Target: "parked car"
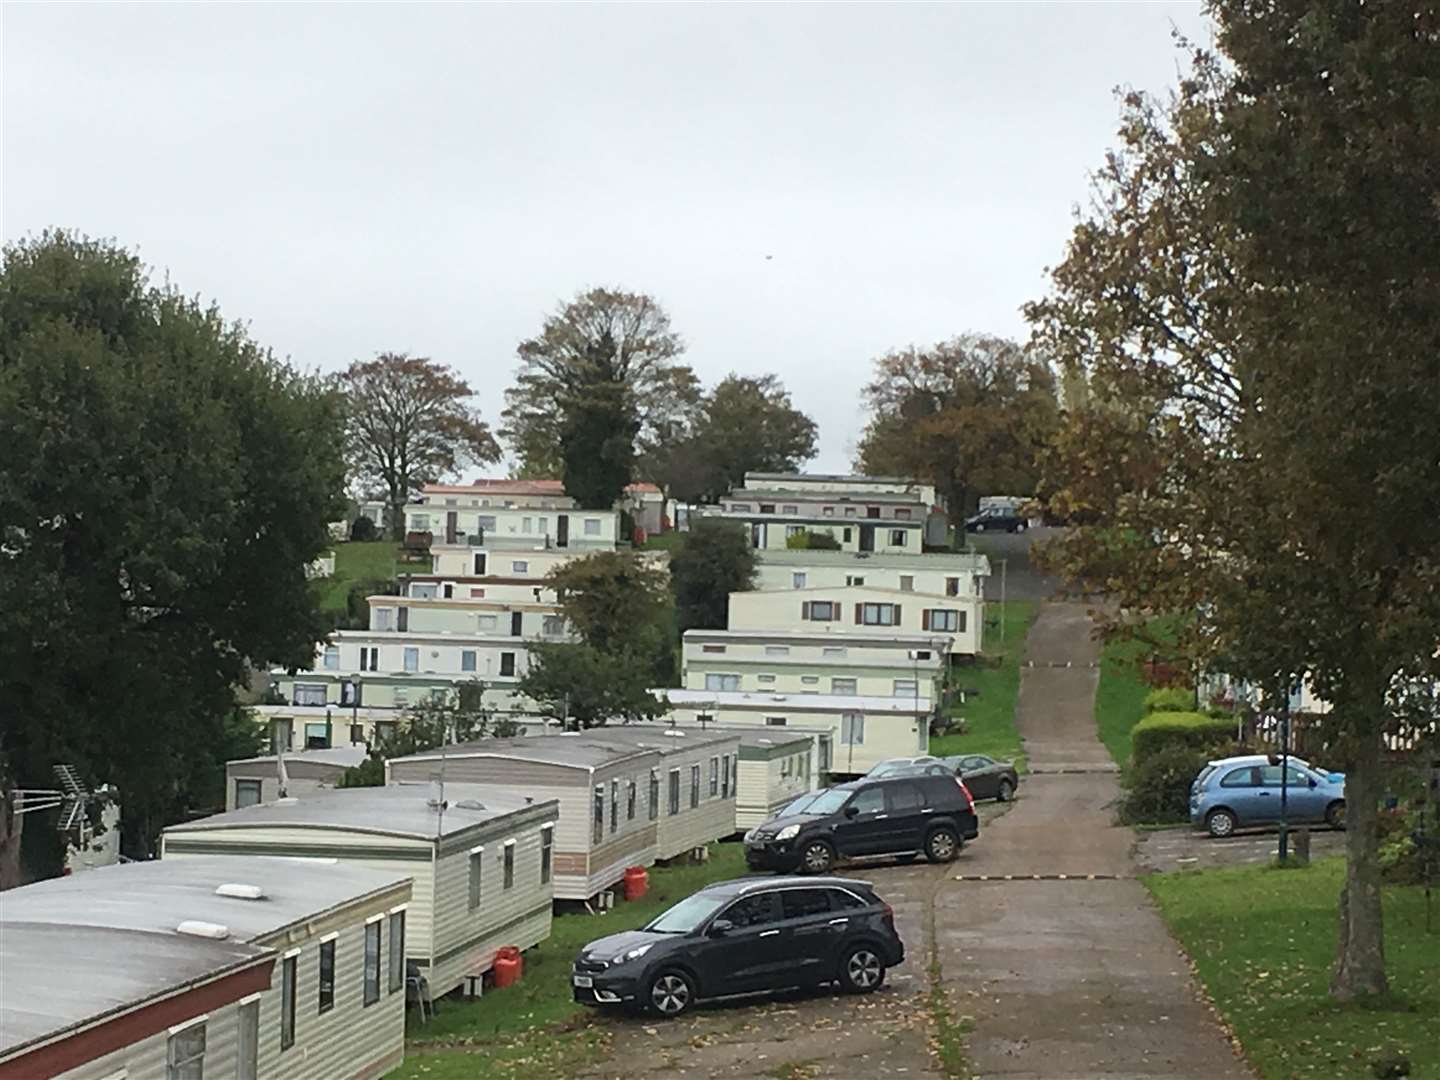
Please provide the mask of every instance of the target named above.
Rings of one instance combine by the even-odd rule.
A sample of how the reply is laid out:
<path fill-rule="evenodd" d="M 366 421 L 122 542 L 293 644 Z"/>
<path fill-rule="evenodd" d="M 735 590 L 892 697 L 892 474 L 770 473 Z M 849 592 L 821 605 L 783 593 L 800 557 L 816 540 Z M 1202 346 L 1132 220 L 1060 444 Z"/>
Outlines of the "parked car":
<path fill-rule="evenodd" d="M 986 755 L 971 754 L 946 757 L 940 759 L 946 766 L 960 776 L 974 797 L 980 799 L 994 799 L 998 801 L 1008 801 L 1016 792 L 1019 782 L 1018 773 L 1012 762 L 1000 761 Z"/>
<path fill-rule="evenodd" d="M 895 758 L 883 760 L 875 765 L 865 774 L 866 778 L 875 779 L 893 775 L 932 772 L 939 775 L 954 773 L 938 757 L 924 756 Z"/>
<path fill-rule="evenodd" d="M 975 515 L 965 520 L 965 530 L 971 532 L 1004 531 L 1013 533 L 1026 531 L 1029 526 L 1029 520 L 1012 509 L 999 509 Z"/>
<path fill-rule="evenodd" d="M 670 1018 L 683 1014 L 698 1000 L 833 983 L 852 993 L 869 993 L 883 984 L 886 970 L 904 960 L 904 945 L 894 926 L 893 911 L 866 882 L 834 877 L 790 878 L 748 879 L 712 884 L 678 903 L 640 930 L 617 933 L 592 941 L 582 949 L 572 967 L 573 999 L 587 1005 L 626 1005 Z"/>
<path fill-rule="evenodd" d="M 795 811 L 762 823 L 745 835 L 746 859 L 750 869 L 815 874 L 827 874 L 840 858 L 879 855 L 924 856 L 934 863 L 954 860 L 965 841 L 978 837 L 978 822 L 972 797 L 962 781 L 947 770 L 947 775 L 920 775 L 858 780 L 826 789 Z"/>
<path fill-rule="evenodd" d="M 1264 755 L 1252 755 L 1212 761 L 1197 776 L 1190 791 L 1190 816 L 1193 827 L 1203 826 L 1212 837 L 1226 837 L 1241 827 L 1273 824 L 1279 820 L 1283 769 Z M 1344 826 L 1345 800 L 1343 775 L 1313 770 L 1302 759 L 1290 758 L 1287 767 L 1286 817 L 1291 824 L 1324 823 L 1337 828 Z"/>

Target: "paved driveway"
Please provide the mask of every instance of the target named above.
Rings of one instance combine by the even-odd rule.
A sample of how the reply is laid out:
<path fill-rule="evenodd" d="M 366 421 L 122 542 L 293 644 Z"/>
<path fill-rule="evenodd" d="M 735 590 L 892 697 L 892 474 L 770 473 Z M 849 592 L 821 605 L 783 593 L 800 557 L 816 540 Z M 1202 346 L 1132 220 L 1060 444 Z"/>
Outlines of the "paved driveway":
<path fill-rule="evenodd" d="M 873 881 L 893 907 L 909 954 L 881 992 L 863 999 L 827 994 L 702 1009 L 676 1024 L 617 1018 L 612 1058 L 585 1077 L 773 1077 L 782 1080 L 942 1077 L 943 1073 L 930 1048 L 933 991 L 939 989 L 954 1016 L 971 1020 L 969 1075 L 1015 1078 L 1096 1078 L 1201 1077 L 1212 1080 L 1249 1076 L 1192 986 L 1188 968 L 1137 879 L 1131 856 L 1133 833 L 1112 823 L 1117 780 L 1093 729 L 1094 652 L 1083 607 L 1047 603 L 1029 637 L 1017 719 L 1031 762 L 1045 771 L 1026 779 L 1012 809 L 985 806 L 981 837 L 948 866 L 887 864 L 843 870 Z"/>

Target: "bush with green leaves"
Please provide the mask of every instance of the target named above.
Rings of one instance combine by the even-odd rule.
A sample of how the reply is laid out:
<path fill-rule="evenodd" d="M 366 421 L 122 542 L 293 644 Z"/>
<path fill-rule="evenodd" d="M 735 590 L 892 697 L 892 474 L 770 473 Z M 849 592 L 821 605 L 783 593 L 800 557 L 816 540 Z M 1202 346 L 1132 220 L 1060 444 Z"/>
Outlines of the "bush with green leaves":
<path fill-rule="evenodd" d="M 376 523 L 368 516 L 362 514 L 355 519 L 351 526 L 350 533 L 350 540 L 356 542 L 372 542 L 379 538 Z"/>
<path fill-rule="evenodd" d="M 786 548 L 794 550 L 841 550 L 841 544 L 832 533 L 806 530 L 787 537 Z"/>
<path fill-rule="evenodd" d="M 1132 739 L 1132 755 L 1136 765 L 1165 748 L 1174 745 L 1205 750 L 1232 743 L 1234 736 L 1234 725 L 1228 720 L 1215 718 L 1199 712 L 1181 711 L 1166 711 L 1149 713 L 1135 726 Z"/>
<path fill-rule="evenodd" d="M 1127 776 L 1127 790 L 1121 804 L 1121 819 L 1128 823 L 1162 824 L 1187 821 L 1189 814 L 1189 792 L 1192 782 L 1211 756 L 1205 749 L 1179 743 L 1171 743 L 1162 746 L 1132 767 Z"/>
<path fill-rule="evenodd" d="M 1194 691 L 1178 687 L 1162 687 L 1151 690 L 1144 699 L 1144 710 L 1146 714 L 1161 712 L 1187 712 L 1193 710 L 1196 704 Z"/>

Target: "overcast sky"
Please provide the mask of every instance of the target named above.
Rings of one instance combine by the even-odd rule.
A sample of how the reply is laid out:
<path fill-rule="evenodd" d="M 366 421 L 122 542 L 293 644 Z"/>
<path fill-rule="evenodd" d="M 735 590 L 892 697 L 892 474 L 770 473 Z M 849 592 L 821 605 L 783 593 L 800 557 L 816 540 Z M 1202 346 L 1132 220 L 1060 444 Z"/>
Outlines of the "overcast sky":
<path fill-rule="evenodd" d="M 7 241 L 54 224 L 120 240 L 187 291 L 212 298 L 263 342 L 304 368 L 330 370 L 386 349 L 429 355 L 462 371 L 494 424 L 516 364 L 514 349 L 560 301 L 591 285 L 610 284 L 655 295 L 689 344 L 687 358 L 708 385 L 728 373 L 777 373 L 821 429 L 820 469 L 848 469 L 863 415 L 858 398 L 875 354 L 972 330 L 1024 336 L 1019 306 L 1044 290 L 1043 268 L 1060 260 L 1075 206 L 1087 198 L 1089 175 L 1115 140 L 1117 85 L 1163 91 L 1177 80 L 1172 27 L 1206 41 L 1204 16 L 1196 3 L 921 5 L 107 5 L 5 3 L 3 13 L 3 229 Z"/>

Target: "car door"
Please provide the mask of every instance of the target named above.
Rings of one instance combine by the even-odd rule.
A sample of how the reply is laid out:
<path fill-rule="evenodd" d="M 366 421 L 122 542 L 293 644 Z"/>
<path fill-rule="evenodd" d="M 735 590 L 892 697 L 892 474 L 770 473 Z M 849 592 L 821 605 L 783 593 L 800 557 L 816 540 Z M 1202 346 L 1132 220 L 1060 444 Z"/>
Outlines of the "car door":
<path fill-rule="evenodd" d="M 1271 812 L 1269 808 L 1269 797 L 1261 782 L 1261 770 L 1259 766 L 1246 765 L 1231 769 L 1220 781 L 1220 801 L 1234 810 L 1241 822 L 1250 823 L 1270 820 L 1266 815 Z"/>
<path fill-rule="evenodd" d="M 1287 813 L 1286 817 L 1289 822 L 1323 820 L 1327 797 L 1315 787 L 1311 787 L 1311 775 L 1299 766 L 1289 765 L 1288 770 L 1288 780 L 1286 794 Z M 1279 796 L 1279 766 L 1274 766 L 1276 800 Z"/>
<path fill-rule="evenodd" d="M 873 784 L 858 790 L 841 810 L 833 833 L 838 851 L 845 855 L 859 855 L 870 854 L 883 848 L 885 834 L 890 828 L 883 784 Z"/>
<path fill-rule="evenodd" d="M 878 850 L 889 852 L 918 851 L 922 845 L 926 826 L 928 806 L 919 782 L 898 781 L 886 785 L 887 809 L 889 828 L 884 835 L 884 846 Z"/>
<path fill-rule="evenodd" d="M 994 762 L 984 756 L 971 756 L 963 760 L 962 779 L 975 799 L 992 799 L 998 794 L 999 772 Z"/>
<path fill-rule="evenodd" d="M 693 956 L 705 996 L 721 996 L 767 988 L 775 970 L 788 964 L 788 941 L 783 927 L 779 902 L 775 891 L 765 891 L 741 897 L 716 914 L 705 936 L 697 943 Z M 716 922 L 727 921 L 732 925 L 722 933 L 717 932 Z"/>
<path fill-rule="evenodd" d="M 849 919 L 843 912 L 831 910 L 831 893 L 835 890 L 824 888 L 786 888 L 779 891 L 783 925 L 788 941 L 789 962 L 796 982 L 802 985 L 829 978 L 835 966 L 837 953 Z"/>

